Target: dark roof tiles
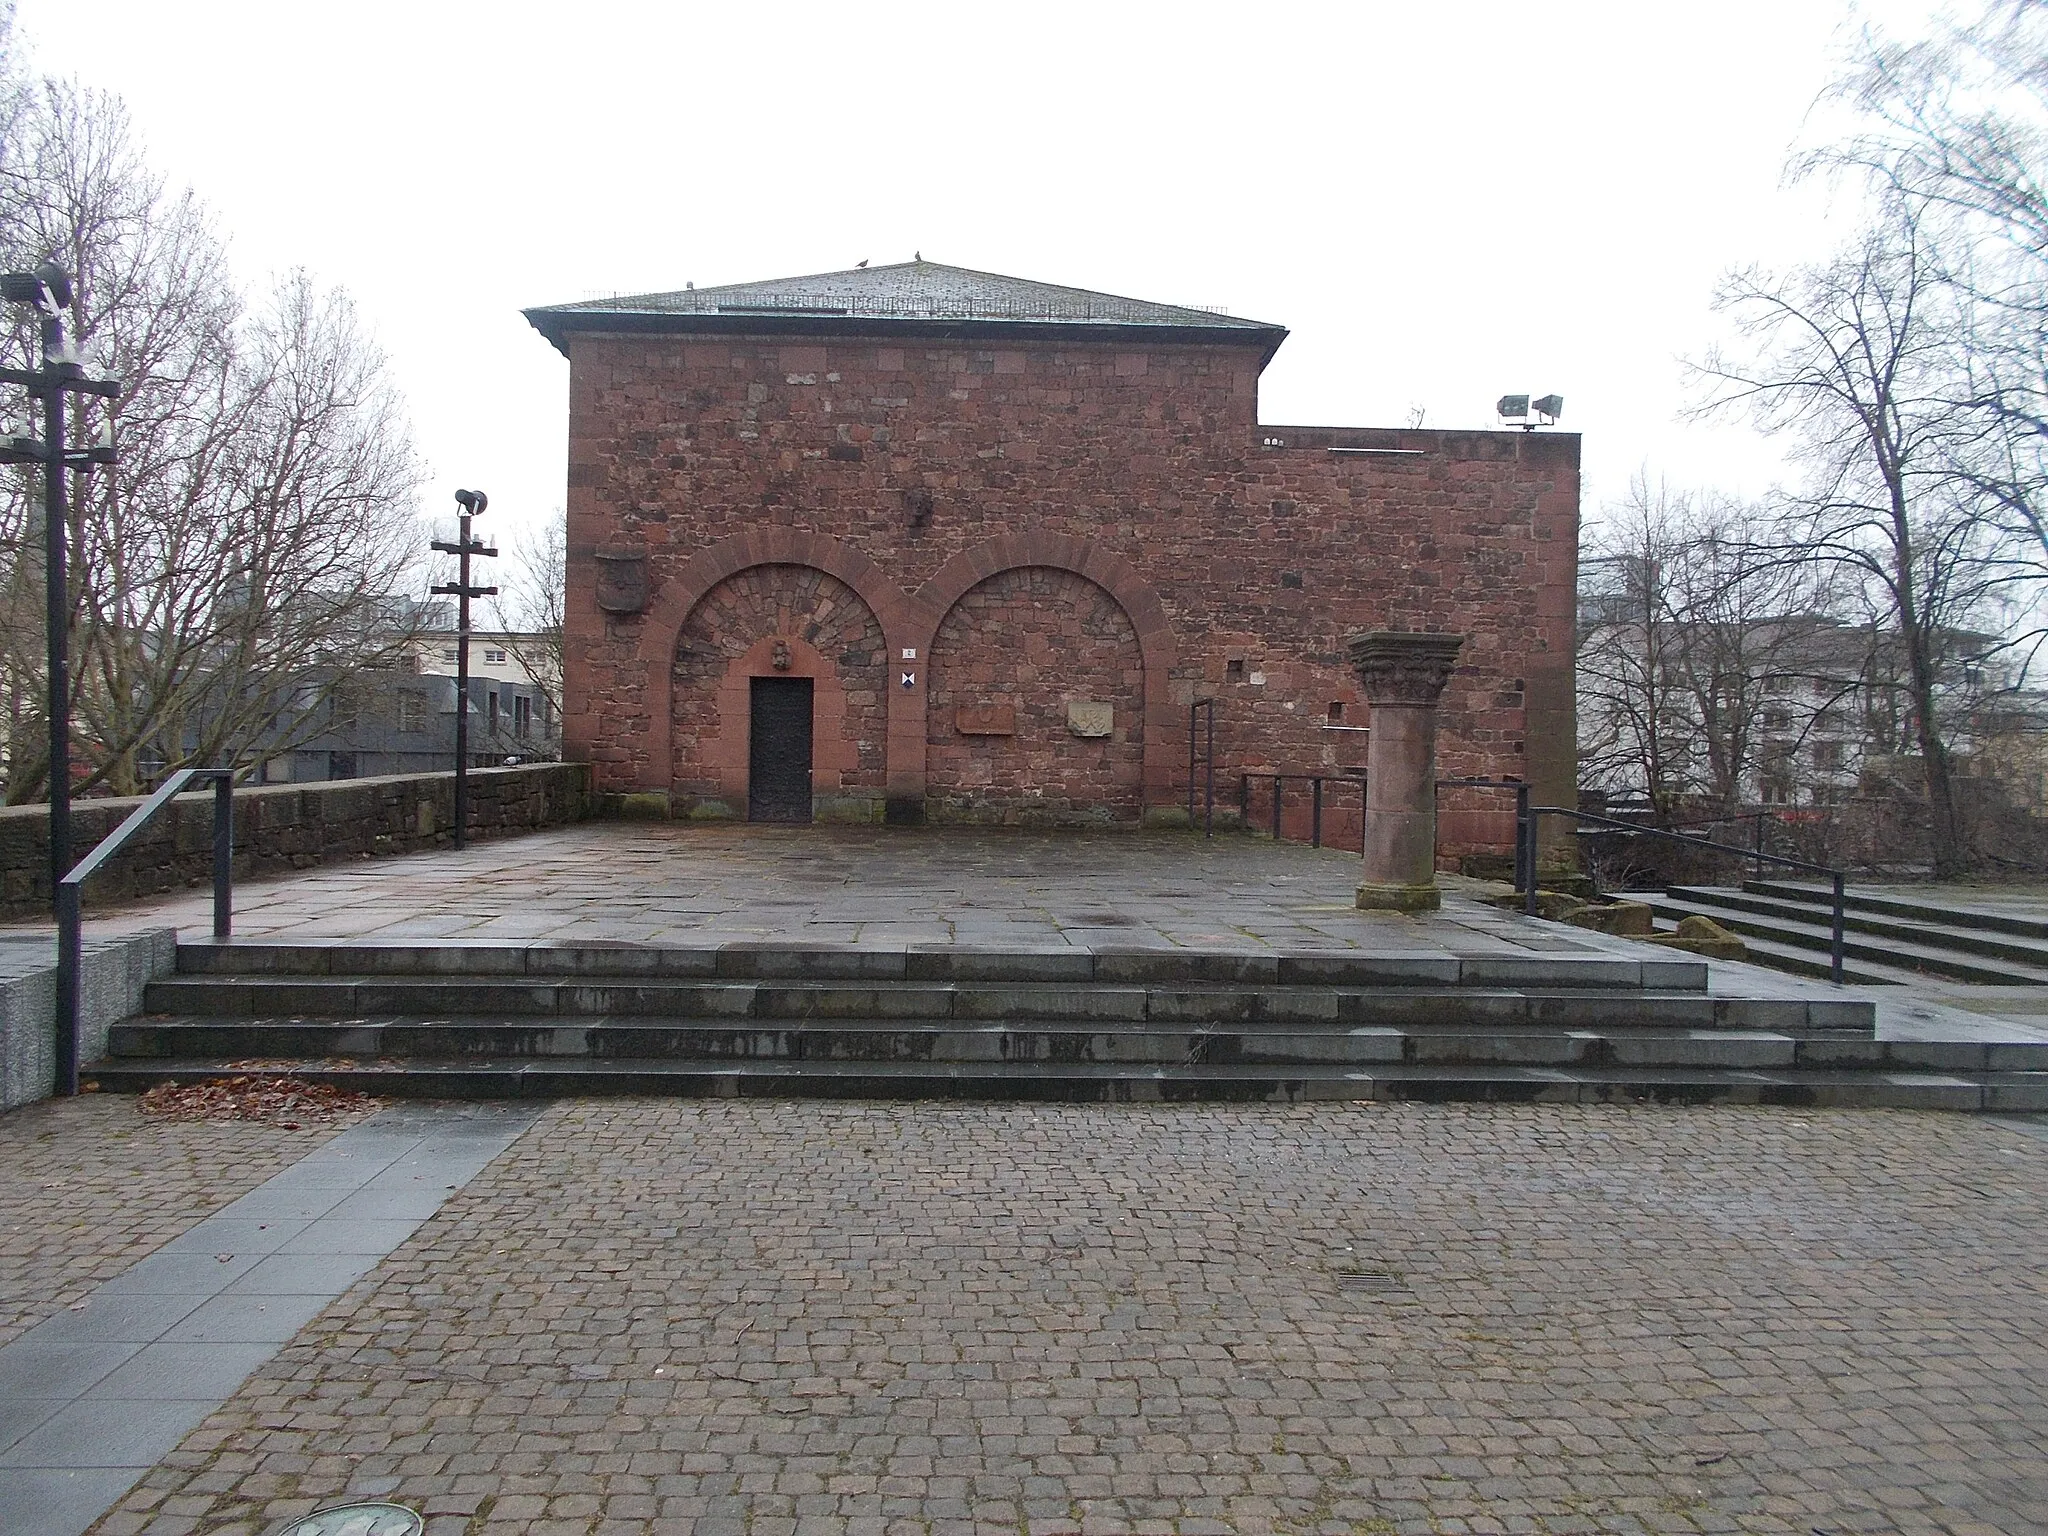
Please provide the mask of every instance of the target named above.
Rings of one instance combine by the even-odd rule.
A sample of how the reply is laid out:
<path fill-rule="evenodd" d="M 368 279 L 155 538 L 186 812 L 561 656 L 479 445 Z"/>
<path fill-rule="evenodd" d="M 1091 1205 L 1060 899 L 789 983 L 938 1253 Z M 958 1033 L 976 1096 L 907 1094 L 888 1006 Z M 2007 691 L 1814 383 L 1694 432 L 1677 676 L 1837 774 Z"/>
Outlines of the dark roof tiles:
<path fill-rule="evenodd" d="M 895 332 L 933 326 L 1070 327 L 1123 332 L 1169 330 L 1203 333 L 1203 340 L 1228 340 L 1230 332 L 1271 349 L 1286 335 L 1285 328 L 1204 309 L 1163 304 L 918 260 L 906 263 L 707 288 L 598 299 L 526 310 L 527 319 L 560 347 L 565 332 L 621 328 L 664 331 L 729 330 L 754 318 L 772 323 L 777 332 L 812 324 L 819 330 L 843 330 L 871 321 Z"/>

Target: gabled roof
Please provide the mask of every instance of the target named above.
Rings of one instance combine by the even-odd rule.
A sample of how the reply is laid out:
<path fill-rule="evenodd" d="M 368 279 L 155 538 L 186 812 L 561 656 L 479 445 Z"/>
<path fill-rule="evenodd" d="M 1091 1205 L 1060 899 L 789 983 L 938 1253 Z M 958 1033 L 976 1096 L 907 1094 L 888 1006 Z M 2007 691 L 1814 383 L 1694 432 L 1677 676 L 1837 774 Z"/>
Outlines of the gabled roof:
<path fill-rule="evenodd" d="M 528 309 L 525 317 L 566 355 L 568 333 L 633 331 L 675 334 L 820 334 L 955 337 L 1064 334 L 1080 339 L 1160 339 L 1259 347 L 1267 360 L 1287 334 L 1285 328 L 1203 309 L 1167 305 L 919 260 L 913 262 L 703 289 L 602 299 Z"/>

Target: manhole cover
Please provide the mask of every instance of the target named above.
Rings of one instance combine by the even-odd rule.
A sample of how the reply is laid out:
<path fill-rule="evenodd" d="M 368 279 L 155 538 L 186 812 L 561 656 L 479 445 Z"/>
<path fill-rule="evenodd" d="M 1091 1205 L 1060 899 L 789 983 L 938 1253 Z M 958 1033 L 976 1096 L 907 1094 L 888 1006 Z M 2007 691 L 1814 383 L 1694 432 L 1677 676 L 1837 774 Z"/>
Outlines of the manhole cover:
<path fill-rule="evenodd" d="M 424 1523 L 420 1513 L 400 1505 L 379 1501 L 364 1501 L 331 1507 L 293 1520 L 278 1529 L 275 1536 L 422 1536 Z"/>
<path fill-rule="evenodd" d="M 1355 1292 L 1386 1292 L 1406 1289 L 1400 1276 L 1388 1271 L 1361 1269 L 1337 1271 L 1336 1280 L 1340 1289 Z"/>

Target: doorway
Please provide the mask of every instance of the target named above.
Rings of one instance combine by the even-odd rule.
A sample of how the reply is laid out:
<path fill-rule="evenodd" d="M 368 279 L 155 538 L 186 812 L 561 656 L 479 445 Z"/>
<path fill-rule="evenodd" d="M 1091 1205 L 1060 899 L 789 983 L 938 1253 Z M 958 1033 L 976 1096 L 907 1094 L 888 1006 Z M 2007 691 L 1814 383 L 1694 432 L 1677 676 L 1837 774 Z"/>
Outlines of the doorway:
<path fill-rule="evenodd" d="M 749 778 L 748 820 L 763 822 L 810 823 L 813 818 L 812 780 L 813 680 L 807 678 L 757 677 L 750 679 Z"/>

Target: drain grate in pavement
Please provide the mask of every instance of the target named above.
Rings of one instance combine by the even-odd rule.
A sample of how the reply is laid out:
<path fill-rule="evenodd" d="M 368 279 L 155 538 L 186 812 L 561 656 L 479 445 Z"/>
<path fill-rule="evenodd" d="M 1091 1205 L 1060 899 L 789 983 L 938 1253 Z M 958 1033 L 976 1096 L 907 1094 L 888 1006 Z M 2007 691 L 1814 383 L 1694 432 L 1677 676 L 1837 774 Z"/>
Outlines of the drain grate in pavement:
<path fill-rule="evenodd" d="M 1335 1276 L 1338 1287 L 1345 1292 L 1399 1292 L 1407 1289 L 1402 1277 L 1389 1271 L 1369 1269 L 1347 1269 L 1337 1271 Z"/>

